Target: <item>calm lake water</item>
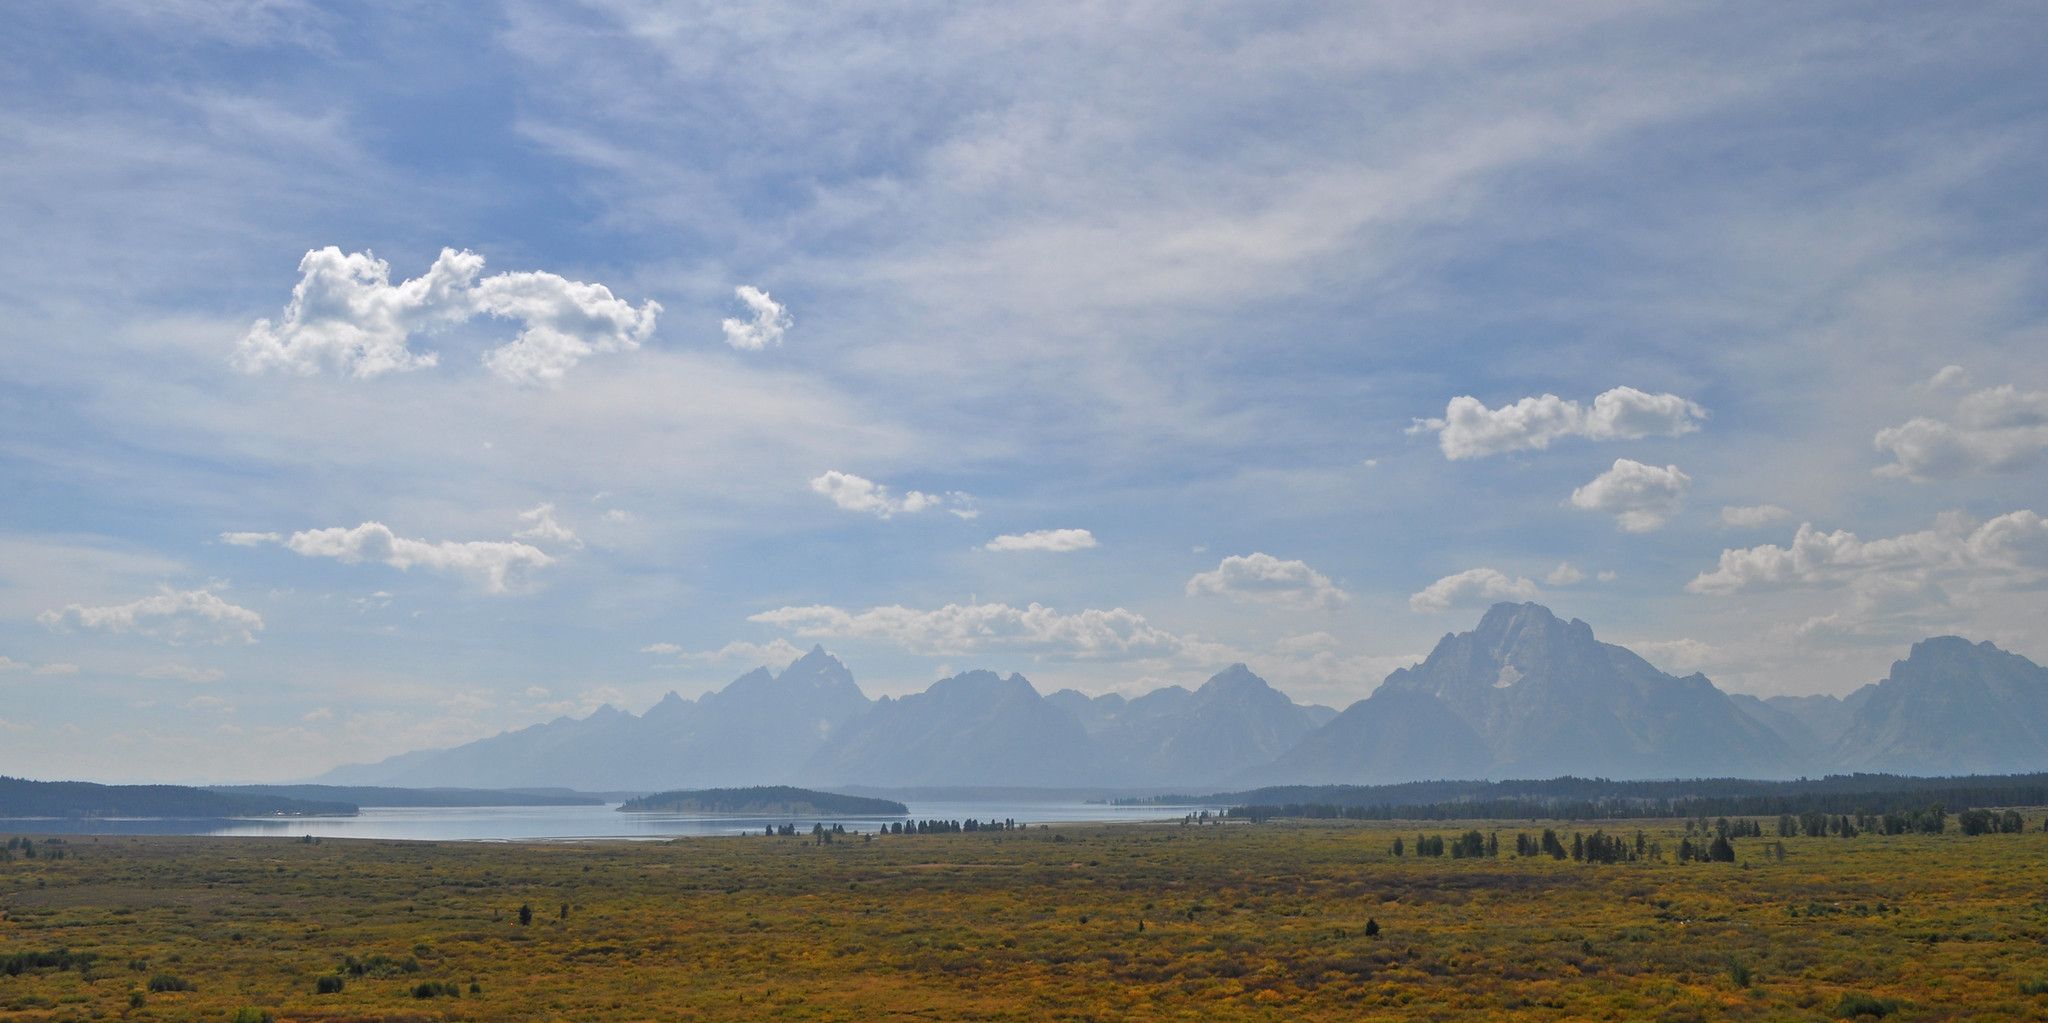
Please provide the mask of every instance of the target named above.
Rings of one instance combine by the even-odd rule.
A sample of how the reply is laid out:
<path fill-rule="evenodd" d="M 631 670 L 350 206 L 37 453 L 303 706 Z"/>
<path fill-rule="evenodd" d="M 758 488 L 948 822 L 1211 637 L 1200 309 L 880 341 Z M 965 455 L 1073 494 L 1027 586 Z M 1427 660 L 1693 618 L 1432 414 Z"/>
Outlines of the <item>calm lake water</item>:
<path fill-rule="evenodd" d="M 842 824 L 849 830 L 870 831 L 899 817 L 711 817 L 617 812 L 614 804 L 602 806 L 442 808 L 364 808 L 357 817 L 226 819 L 0 819 L 0 834 L 158 834 L 386 839 L 433 841 L 499 841 L 592 839 L 658 840 L 671 837 L 760 833 L 765 827 L 793 823 L 806 832 L 813 823 Z M 1089 803 L 907 802 L 911 819 L 1013 819 L 1025 824 L 1176 820 L 1191 812 L 1219 807 L 1181 806 L 1121 806 Z"/>

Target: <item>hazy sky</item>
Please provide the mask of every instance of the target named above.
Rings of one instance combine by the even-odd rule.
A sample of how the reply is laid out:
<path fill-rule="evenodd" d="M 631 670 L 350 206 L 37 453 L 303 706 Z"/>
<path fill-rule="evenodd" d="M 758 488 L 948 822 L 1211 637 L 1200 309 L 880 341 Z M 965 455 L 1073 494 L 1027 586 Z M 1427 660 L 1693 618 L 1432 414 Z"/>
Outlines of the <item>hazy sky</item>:
<path fill-rule="evenodd" d="M 906 692 L 968 666 L 1022 671 L 1043 690 L 1136 691 L 1245 662 L 1299 699 L 1345 706 L 1497 599 L 1537 599 L 1672 669 L 1755 694 L 1841 692 L 1882 675 L 1916 638 L 1953 631 L 2048 661 L 2048 203 L 2048 23 L 2037 4 L 1433 5 L 444 5 L 142 1 L 10 5 L 0 53 L 0 773 L 116 779 L 280 779 L 614 703 L 638 711 L 672 688 L 691 696 L 821 641 L 874 693 Z"/>

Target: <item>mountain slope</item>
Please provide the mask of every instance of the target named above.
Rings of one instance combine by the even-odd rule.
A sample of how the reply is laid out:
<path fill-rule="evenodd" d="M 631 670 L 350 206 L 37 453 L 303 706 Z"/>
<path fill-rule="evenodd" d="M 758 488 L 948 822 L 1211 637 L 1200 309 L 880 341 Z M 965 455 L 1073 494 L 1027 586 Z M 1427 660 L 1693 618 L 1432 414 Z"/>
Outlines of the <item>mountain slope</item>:
<path fill-rule="evenodd" d="M 1254 777 L 1293 781 L 1389 781 L 1437 778 L 1543 777 L 1566 774 L 1621 778 L 1689 776 L 1789 776 L 1801 767 L 1801 754 L 1698 674 L 1682 678 L 1667 675 L 1627 649 L 1598 641 L 1584 621 L 1563 622 L 1540 604 L 1495 604 L 1473 631 L 1445 636 L 1422 664 L 1394 671 L 1374 695 L 1342 713 L 1269 770 Z M 1387 743 L 1388 749 L 1364 748 L 1371 742 Z"/>
<path fill-rule="evenodd" d="M 2018 773 L 2048 766 L 2048 669 L 1986 642 L 1974 644 L 1951 635 L 1915 643 L 1906 659 L 1893 664 L 1889 677 L 1852 695 L 1861 697 L 1831 749 L 1831 761 L 1845 769 L 1920 773 Z"/>
<path fill-rule="evenodd" d="M 922 693 L 881 700 L 811 757 L 799 776 L 815 784 L 897 787 L 941 785 L 1056 786 L 1098 784 L 1104 771 L 1097 749 L 1073 713 L 1043 698 L 1021 675 L 1000 676 L 990 671 L 970 671 L 936 682 Z"/>

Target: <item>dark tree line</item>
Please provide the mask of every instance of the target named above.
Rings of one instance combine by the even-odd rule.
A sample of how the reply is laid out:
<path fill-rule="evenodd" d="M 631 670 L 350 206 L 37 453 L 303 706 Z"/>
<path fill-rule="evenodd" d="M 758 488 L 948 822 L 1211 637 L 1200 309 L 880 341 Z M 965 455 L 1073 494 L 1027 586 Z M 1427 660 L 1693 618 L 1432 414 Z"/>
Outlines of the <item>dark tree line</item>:
<path fill-rule="evenodd" d="M 1588 820 L 1650 818 L 1771 817 L 1816 814 L 1873 820 L 1857 829 L 1885 832 L 1887 814 L 1910 818 L 1934 806 L 1993 807 L 2048 805 L 2048 772 L 2022 775 L 1951 778 L 1921 778 L 1876 774 L 1840 775 L 1792 781 L 1705 779 L 1681 781 L 1615 781 L 1569 777 L 1537 781 L 1471 782 L 1428 782 L 1381 786 L 1288 786 L 1194 800 L 1232 803 L 1228 817 L 1257 821 L 1278 817 L 1373 820 Z"/>

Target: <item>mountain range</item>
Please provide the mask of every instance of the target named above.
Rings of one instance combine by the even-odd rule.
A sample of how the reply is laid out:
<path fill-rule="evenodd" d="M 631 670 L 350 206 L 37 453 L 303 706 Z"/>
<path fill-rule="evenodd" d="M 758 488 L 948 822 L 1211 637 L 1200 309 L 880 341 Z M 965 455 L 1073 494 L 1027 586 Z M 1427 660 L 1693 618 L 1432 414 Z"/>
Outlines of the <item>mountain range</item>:
<path fill-rule="evenodd" d="M 887 788 L 985 786 L 1199 791 L 1218 787 L 1579 776 L 1630 779 L 1694 777 L 1786 778 L 1842 770 L 1922 774 L 2007 773 L 2048 769 L 2048 669 L 1997 647 L 1950 636 L 1923 640 L 1883 678 L 1845 696 L 1758 697 L 1724 692 L 1703 675 L 1671 676 L 1624 647 L 1598 641 L 1585 621 L 1560 619 L 1540 604 L 1493 606 L 1472 631 L 1446 635 L 1422 663 L 1394 671 L 1367 697 L 1342 710 L 1296 703 L 1239 663 L 1192 689 L 1171 685 L 1134 698 L 1063 690 L 1043 695 L 1022 675 L 968 670 L 908 696 L 868 699 L 840 660 L 816 647 L 777 673 L 761 667 L 694 701 L 672 693 L 640 715 L 608 706 L 466 744 L 338 768 L 319 779 L 330 784 L 471 787 L 563 786 L 596 790 L 648 790 L 790 784 Z"/>

